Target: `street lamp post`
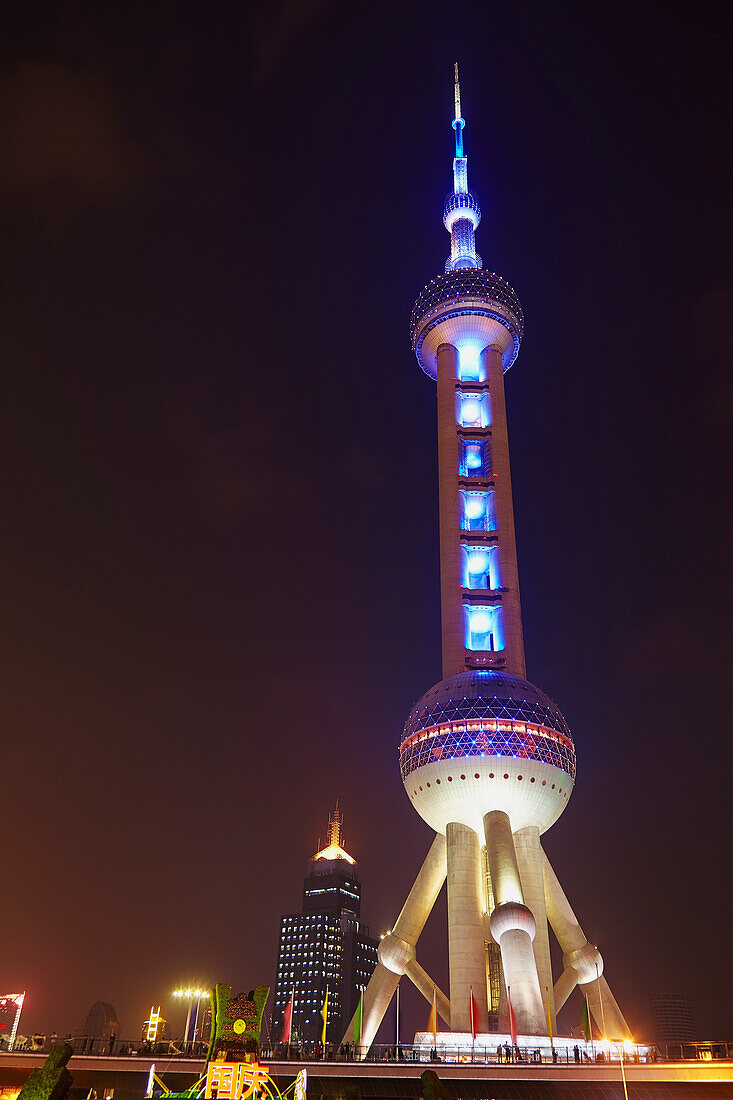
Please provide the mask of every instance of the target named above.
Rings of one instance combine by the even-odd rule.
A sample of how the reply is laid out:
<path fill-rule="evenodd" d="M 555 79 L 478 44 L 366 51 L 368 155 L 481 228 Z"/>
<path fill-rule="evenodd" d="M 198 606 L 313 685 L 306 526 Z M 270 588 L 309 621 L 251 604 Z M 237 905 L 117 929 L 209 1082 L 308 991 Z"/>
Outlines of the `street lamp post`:
<path fill-rule="evenodd" d="M 189 1031 L 191 1022 L 192 1008 L 195 1000 L 196 1004 L 196 1013 L 192 1041 L 195 1042 L 199 1022 L 201 999 L 208 999 L 209 995 L 208 991 L 197 988 L 186 988 L 173 991 L 173 997 L 181 999 L 185 999 L 188 1004 L 186 1021 L 184 1033 L 184 1047 L 189 1041 Z"/>

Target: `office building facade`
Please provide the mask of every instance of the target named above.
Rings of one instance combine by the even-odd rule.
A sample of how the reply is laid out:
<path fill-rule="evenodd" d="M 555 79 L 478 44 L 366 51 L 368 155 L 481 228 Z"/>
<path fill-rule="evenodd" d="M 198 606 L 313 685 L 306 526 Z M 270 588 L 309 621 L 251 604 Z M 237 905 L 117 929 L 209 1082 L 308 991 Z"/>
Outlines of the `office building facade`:
<path fill-rule="evenodd" d="M 361 891 L 357 863 L 341 845 L 342 819 L 338 806 L 329 819 L 328 844 L 309 860 L 303 887 L 301 912 L 284 914 L 281 921 L 272 1023 L 272 1040 L 274 1045 L 282 1040 L 287 1008 L 292 995 L 291 1043 L 309 1046 L 319 1044 L 323 1033 L 323 1007 L 327 999 L 326 1043 L 339 1044 L 377 962 L 377 942 L 369 936 L 369 927 L 361 921 Z"/>

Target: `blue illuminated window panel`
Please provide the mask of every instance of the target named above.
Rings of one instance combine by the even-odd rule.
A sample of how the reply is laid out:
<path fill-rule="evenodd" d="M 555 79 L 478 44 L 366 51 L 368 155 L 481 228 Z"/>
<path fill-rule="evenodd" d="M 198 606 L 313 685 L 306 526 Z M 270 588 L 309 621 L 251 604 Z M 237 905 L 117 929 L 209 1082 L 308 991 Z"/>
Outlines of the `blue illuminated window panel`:
<path fill-rule="evenodd" d="M 460 439 L 459 468 L 459 475 L 465 477 L 488 477 L 490 472 L 490 452 L 488 440 Z"/>

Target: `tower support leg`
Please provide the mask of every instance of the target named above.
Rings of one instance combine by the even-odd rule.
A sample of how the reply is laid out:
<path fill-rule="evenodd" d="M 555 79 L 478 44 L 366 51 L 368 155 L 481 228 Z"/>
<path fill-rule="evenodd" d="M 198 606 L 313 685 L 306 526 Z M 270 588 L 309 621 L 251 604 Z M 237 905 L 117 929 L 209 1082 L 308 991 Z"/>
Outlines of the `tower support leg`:
<path fill-rule="evenodd" d="M 487 853 L 495 904 L 490 921 L 492 935 L 500 947 L 505 980 L 510 1003 L 516 1018 L 517 1030 L 523 1034 L 540 1035 L 546 1032 L 542 997 L 532 945 L 536 930 L 535 921 L 530 910 L 525 904 L 509 817 L 504 811 L 490 811 L 484 818 Z"/>
<path fill-rule="evenodd" d="M 543 851 L 543 875 L 548 919 L 563 952 L 564 972 L 558 980 L 555 990 L 558 1011 L 577 983 L 588 998 L 588 1005 L 597 1026 L 605 1038 L 616 1039 L 632 1038 L 628 1026 L 603 974 L 603 960 L 597 948 L 589 943 L 546 856 Z"/>
<path fill-rule="evenodd" d="M 533 949 L 538 976 L 546 1013 L 548 1013 L 553 1036 L 557 1034 L 552 972 L 543 873 L 543 854 L 540 842 L 539 830 L 535 825 L 514 832 L 514 840 L 519 872 L 525 904 L 529 907 L 535 920 L 536 934 L 533 943 Z"/>
<path fill-rule="evenodd" d="M 446 838 L 439 834 L 435 838 L 420 870 L 392 931 L 380 941 L 377 965 L 365 990 L 361 1034 L 358 1038 L 354 1036 L 355 1013 L 344 1036 L 344 1042 L 354 1043 L 363 1055 L 369 1050 L 401 977 L 415 957 L 415 946 L 445 880 L 446 874 Z"/>
<path fill-rule="evenodd" d="M 429 1005 L 435 1004 L 438 1014 L 445 1022 L 450 1030 L 451 1026 L 451 1008 L 450 1001 L 439 987 L 433 981 L 416 959 L 412 959 L 407 965 L 405 973 L 415 987 L 423 996 Z"/>
<path fill-rule="evenodd" d="M 449 956 L 451 1011 L 452 1030 L 462 1032 L 470 1032 L 473 1018 L 474 1029 L 481 1032 L 488 1031 L 488 1015 L 485 942 L 484 938 L 481 875 L 481 855 L 478 834 L 469 827 L 455 822 L 448 824 L 446 829 Z M 470 1007 L 472 994 L 475 1001 L 475 1008 Z"/>

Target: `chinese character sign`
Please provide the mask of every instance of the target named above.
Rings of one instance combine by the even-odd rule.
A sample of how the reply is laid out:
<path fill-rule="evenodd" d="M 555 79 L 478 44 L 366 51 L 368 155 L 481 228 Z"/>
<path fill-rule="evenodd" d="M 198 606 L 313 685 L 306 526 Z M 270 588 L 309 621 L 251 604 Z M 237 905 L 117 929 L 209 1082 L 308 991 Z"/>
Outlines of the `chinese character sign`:
<path fill-rule="evenodd" d="M 219 1100 L 246 1100 L 264 1090 L 270 1082 L 270 1076 L 266 1068 L 255 1063 L 229 1062 L 213 1062 L 208 1065 L 204 1098 L 208 1100 L 215 1097 Z"/>

